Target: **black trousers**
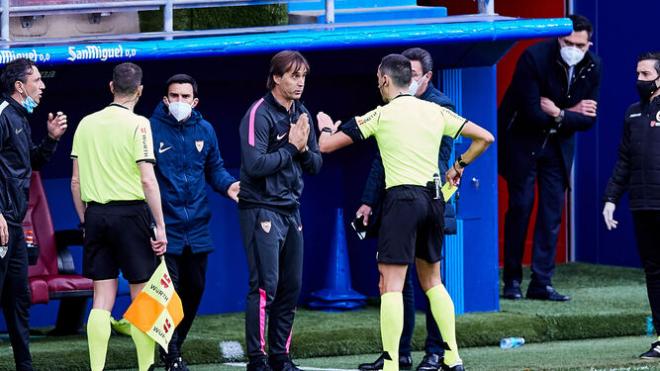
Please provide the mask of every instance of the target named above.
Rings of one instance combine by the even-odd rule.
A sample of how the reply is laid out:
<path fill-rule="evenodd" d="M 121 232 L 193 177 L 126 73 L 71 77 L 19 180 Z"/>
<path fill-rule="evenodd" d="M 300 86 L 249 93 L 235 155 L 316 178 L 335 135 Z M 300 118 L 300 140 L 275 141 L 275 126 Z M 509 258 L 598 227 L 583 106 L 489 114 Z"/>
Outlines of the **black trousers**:
<path fill-rule="evenodd" d="M 535 188 L 535 182 L 538 182 L 538 208 L 533 241 L 532 272 L 530 287 L 541 289 L 550 284 L 555 268 L 556 249 L 565 199 L 565 193 L 568 183 L 566 177 L 561 153 L 557 142 L 551 139 L 543 150 L 536 154 L 533 159 L 521 159 L 521 166 L 511 165 L 507 177 L 509 197 L 509 204 L 505 219 L 504 236 L 504 267 L 503 278 L 506 285 L 514 281 L 522 282 L 522 261 L 525 243 L 530 217 L 534 202 Z"/>
<path fill-rule="evenodd" d="M 9 237 L 8 250 L 4 258 L 0 258 L 0 300 L 8 331 L 16 365 L 16 370 L 21 371 L 33 370 L 31 357 L 29 349 L 29 308 L 31 304 L 31 296 L 28 286 L 28 262 L 27 249 L 21 227 L 9 225 Z"/>
<path fill-rule="evenodd" d="M 647 289 L 647 293 L 651 309 L 653 319 L 653 323 L 657 334 L 660 329 L 660 251 L 658 244 L 660 240 L 660 210 L 643 210 L 632 212 L 638 250 L 645 273 Z"/>
<path fill-rule="evenodd" d="M 265 339 L 266 323 L 268 327 L 268 340 L 270 357 L 275 359 L 288 357 L 296 306 L 302 285 L 303 245 L 303 235 L 299 212 L 289 215 L 285 215 L 263 208 L 239 209 L 239 215 L 243 242 L 246 252 L 249 271 L 249 289 L 246 306 L 246 343 L 248 355 L 251 360 L 267 356 Z"/>
<path fill-rule="evenodd" d="M 404 322 L 402 334 L 400 340 L 399 352 L 400 356 L 406 356 L 411 354 L 412 348 L 412 340 L 415 324 L 415 306 L 414 283 L 416 274 L 414 265 L 410 265 L 408 269 L 402 294 L 404 305 Z M 443 341 L 439 330 L 431 311 L 430 306 L 428 306 L 426 312 L 426 325 L 427 335 L 425 343 L 425 351 L 427 354 L 431 353 L 443 356 L 444 354 Z"/>
<path fill-rule="evenodd" d="M 201 301 L 205 286 L 208 257 L 208 253 L 193 254 L 189 246 L 185 246 L 182 255 L 165 254 L 165 259 L 167 267 L 174 284 L 174 286 L 181 299 L 184 315 L 183 319 L 176 329 L 169 344 L 167 354 L 161 349 L 161 356 L 166 359 L 173 360 L 181 355 L 181 349 L 196 316 Z"/>

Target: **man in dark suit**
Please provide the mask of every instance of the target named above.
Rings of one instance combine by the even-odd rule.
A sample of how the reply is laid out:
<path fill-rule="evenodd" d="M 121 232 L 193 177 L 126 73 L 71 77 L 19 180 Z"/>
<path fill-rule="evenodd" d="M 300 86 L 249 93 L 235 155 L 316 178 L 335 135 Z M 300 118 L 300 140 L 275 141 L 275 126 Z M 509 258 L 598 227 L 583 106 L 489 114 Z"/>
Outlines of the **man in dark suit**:
<path fill-rule="evenodd" d="M 569 301 L 570 297 L 559 293 L 553 288 L 551 280 L 554 272 L 556 249 L 566 191 L 568 187 L 575 149 L 575 132 L 589 129 L 595 124 L 600 77 L 600 61 L 596 55 L 589 51 L 592 29 L 590 21 L 582 16 L 572 14 L 573 32 L 569 35 L 539 43 L 528 48 L 520 57 L 511 83 L 506 93 L 498 112 L 498 122 L 500 137 L 500 173 L 508 180 L 509 206 L 506 214 L 504 238 L 504 299 L 521 299 L 522 259 L 529 220 L 534 201 L 535 185 L 538 181 L 539 198 L 533 246 L 532 272 L 531 281 L 527 291 L 527 298 L 556 301 Z"/>

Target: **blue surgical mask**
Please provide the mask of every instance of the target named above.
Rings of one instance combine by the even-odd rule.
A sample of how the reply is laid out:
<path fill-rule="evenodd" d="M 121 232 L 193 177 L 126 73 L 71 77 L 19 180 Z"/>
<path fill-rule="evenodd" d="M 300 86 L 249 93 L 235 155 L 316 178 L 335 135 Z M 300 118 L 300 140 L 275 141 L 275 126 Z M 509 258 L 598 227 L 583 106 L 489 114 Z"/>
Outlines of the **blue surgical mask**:
<path fill-rule="evenodd" d="M 27 112 L 31 114 L 38 105 L 38 104 L 33 98 L 28 95 L 26 98 L 26 99 L 23 100 L 22 105 L 26 110 Z"/>

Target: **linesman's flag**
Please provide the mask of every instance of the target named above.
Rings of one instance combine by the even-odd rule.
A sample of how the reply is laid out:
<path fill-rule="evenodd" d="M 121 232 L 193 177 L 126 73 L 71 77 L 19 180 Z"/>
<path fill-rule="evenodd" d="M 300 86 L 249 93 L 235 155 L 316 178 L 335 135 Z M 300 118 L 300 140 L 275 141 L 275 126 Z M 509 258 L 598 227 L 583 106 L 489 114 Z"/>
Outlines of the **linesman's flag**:
<path fill-rule="evenodd" d="M 124 315 L 125 319 L 155 340 L 163 349 L 167 351 L 169 342 L 172 337 L 173 331 L 183 318 L 182 302 L 175 290 L 164 259 L 161 259 L 161 262 L 145 286 L 128 308 Z"/>

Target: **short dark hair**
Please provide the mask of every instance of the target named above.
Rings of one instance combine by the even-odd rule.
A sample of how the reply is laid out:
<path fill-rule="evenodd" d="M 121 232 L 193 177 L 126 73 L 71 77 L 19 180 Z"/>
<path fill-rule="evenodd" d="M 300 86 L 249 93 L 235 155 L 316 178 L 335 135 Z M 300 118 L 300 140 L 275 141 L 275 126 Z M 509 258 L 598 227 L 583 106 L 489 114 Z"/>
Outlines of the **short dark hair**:
<path fill-rule="evenodd" d="M 20 80 L 23 84 L 27 82 L 27 76 L 33 74 L 33 69 L 36 65 L 32 60 L 24 58 L 19 58 L 12 61 L 6 65 L 4 70 L 0 76 L 0 80 L 4 92 L 8 94 L 14 93 L 15 89 L 15 82 Z"/>
<path fill-rule="evenodd" d="M 166 97 L 169 91 L 169 87 L 173 84 L 191 84 L 193 89 L 193 96 L 196 98 L 198 95 L 198 85 L 194 78 L 189 75 L 185 74 L 176 74 L 169 78 L 166 83 L 166 90 L 165 95 Z"/>
<path fill-rule="evenodd" d="M 379 68 L 381 74 L 390 76 L 397 87 L 406 87 L 410 85 L 412 77 L 412 70 L 410 60 L 401 54 L 389 54 L 382 59 Z"/>
<path fill-rule="evenodd" d="M 113 87 L 115 95 L 131 95 L 135 93 L 141 84 L 143 74 L 142 70 L 138 65 L 128 62 L 117 65 L 113 70 Z"/>
<path fill-rule="evenodd" d="M 309 64 L 303 55 L 297 51 L 291 50 L 285 50 L 279 52 L 273 56 L 271 60 L 269 73 L 267 81 L 267 87 L 270 91 L 276 86 L 273 76 L 283 76 L 286 72 L 290 71 L 294 73 L 298 71 L 304 66 L 309 74 L 310 69 Z"/>
<path fill-rule="evenodd" d="M 402 52 L 402 55 L 406 57 L 412 61 L 416 61 L 420 62 L 422 69 L 422 73 L 425 74 L 433 70 L 433 60 L 431 54 L 427 50 L 420 48 L 417 47 L 413 48 L 409 48 Z"/>
<path fill-rule="evenodd" d="M 639 55 L 637 60 L 638 64 L 640 61 L 647 60 L 655 60 L 655 62 L 654 67 L 656 71 L 660 76 L 660 52 L 646 52 Z"/>
<path fill-rule="evenodd" d="M 589 19 L 581 15 L 574 14 L 567 17 L 571 20 L 573 24 L 573 31 L 578 32 L 582 31 L 586 31 L 590 40 L 593 34 L 593 28 L 592 24 Z"/>

